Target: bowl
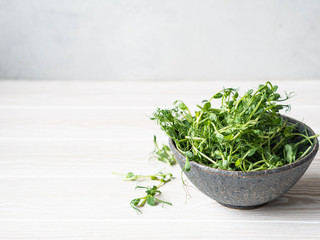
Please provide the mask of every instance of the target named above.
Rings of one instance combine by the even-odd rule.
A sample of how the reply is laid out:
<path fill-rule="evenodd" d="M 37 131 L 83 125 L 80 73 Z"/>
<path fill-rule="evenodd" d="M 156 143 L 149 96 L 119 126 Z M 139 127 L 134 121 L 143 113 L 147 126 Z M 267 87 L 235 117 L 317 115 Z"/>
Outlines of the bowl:
<path fill-rule="evenodd" d="M 287 165 L 272 169 L 249 172 L 223 170 L 210 167 L 204 165 L 193 161 L 190 162 L 191 170 L 184 173 L 187 177 L 202 193 L 215 200 L 222 205 L 228 207 L 238 209 L 252 209 L 260 207 L 277 198 L 285 193 L 295 185 L 305 172 L 311 163 L 317 153 L 319 146 L 318 138 L 314 138 L 315 144 L 308 154 L 299 160 Z M 173 140 L 169 138 L 169 145 L 180 167 L 184 167 L 186 159 L 182 153 L 178 151 Z M 285 119 L 294 124 L 298 123 L 298 131 L 303 131 L 304 126 L 306 127 L 309 135 L 315 135 L 314 131 L 309 127 L 302 123 L 292 118 L 281 116 Z"/>

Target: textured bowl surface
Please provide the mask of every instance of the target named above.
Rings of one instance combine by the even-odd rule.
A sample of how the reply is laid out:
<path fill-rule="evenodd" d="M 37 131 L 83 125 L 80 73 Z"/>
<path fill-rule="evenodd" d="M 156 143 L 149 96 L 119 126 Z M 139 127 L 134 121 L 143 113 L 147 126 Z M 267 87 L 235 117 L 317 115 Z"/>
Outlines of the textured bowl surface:
<path fill-rule="evenodd" d="M 213 168 L 191 161 L 191 170 L 185 173 L 188 178 L 200 191 L 221 204 L 228 207 L 240 209 L 251 209 L 259 207 L 279 197 L 295 185 L 305 172 L 314 158 L 318 150 L 319 146 L 318 140 L 315 138 L 316 143 L 307 155 L 294 163 L 270 170 L 266 170 L 251 172 L 231 171 Z M 177 149 L 173 141 L 169 138 L 169 145 L 181 168 L 184 167 L 186 159 Z M 310 135 L 315 135 L 312 129 L 300 122 L 294 119 L 287 117 L 283 117 L 292 123 L 298 123 L 302 129 L 305 125 Z"/>

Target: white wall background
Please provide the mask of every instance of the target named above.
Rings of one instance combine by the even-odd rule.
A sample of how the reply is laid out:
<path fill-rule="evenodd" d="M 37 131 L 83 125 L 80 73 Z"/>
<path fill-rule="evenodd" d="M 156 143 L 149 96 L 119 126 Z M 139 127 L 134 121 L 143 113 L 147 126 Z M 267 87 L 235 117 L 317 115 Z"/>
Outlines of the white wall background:
<path fill-rule="evenodd" d="M 320 0 L 140 0 L 0 0 L 0 79 L 80 79 L 115 80 L 165 80 L 270 79 L 320 79 Z"/>

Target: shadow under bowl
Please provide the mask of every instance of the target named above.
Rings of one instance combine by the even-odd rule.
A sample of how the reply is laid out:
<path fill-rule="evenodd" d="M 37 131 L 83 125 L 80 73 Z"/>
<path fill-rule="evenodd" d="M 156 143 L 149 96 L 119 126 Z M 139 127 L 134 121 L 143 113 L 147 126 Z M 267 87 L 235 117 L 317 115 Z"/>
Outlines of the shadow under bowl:
<path fill-rule="evenodd" d="M 295 162 L 278 168 L 251 172 L 233 171 L 218 169 L 206 166 L 197 162 L 191 161 L 191 170 L 184 173 L 188 178 L 202 193 L 215 200 L 222 205 L 230 208 L 241 209 L 252 209 L 260 207 L 277 198 L 285 193 L 295 185 L 305 172 L 316 155 L 319 147 L 318 139 L 316 137 L 314 146 L 307 155 Z M 180 167 L 184 167 L 186 160 L 185 156 L 177 149 L 173 140 L 169 138 L 169 145 Z M 315 135 L 314 131 L 303 123 L 289 117 L 281 116 L 292 124 L 298 124 L 298 131 L 307 128 L 309 136 Z"/>

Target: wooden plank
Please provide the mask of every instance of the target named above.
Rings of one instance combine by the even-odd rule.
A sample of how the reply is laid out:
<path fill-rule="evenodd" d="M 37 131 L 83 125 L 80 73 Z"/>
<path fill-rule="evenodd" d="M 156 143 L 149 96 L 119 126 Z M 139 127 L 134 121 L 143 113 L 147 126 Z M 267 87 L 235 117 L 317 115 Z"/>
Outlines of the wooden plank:
<path fill-rule="evenodd" d="M 62 239 L 60 240 L 94 240 L 117 239 L 140 239 L 151 238 L 155 240 L 160 239 L 234 239 L 242 240 L 255 239 L 313 239 L 311 240 L 319 239 L 319 223 L 299 223 L 267 222 L 235 222 L 226 224 L 224 221 L 210 221 L 204 219 L 200 221 L 196 221 L 192 219 L 185 219 L 178 221 L 164 220 L 166 221 L 145 221 L 143 217 L 136 217 L 135 221 L 128 220 L 118 221 L 54 221 L 11 221 L 1 222 L 0 227 L 0 239 L 31 240 Z"/>
<path fill-rule="evenodd" d="M 111 140 L 97 141 L 76 140 L 74 141 L 43 141 L 39 140 L 31 141 L 0 141 L 0 176 L 66 176 L 70 175 L 77 176 L 104 176 L 112 171 L 131 171 L 143 169 L 146 171 L 150 171 L 154 172 L 163 168 L 165 164 L 154 161 L 150 161 L 151 153 L 154 149 L 152 135 L 149 140 L 127 140 L 115 141 Z M 163 140 L 159 139 L 159 143 L 166 142 L 168 139 Z M 126 150 L 124 151 L 124 145 Z"/>
<path fill-rule="evenodd" d="M 85 110 L 79 109 L 0 109 L 0 134 L 1 138 L 56 138 L 60 139 L 63 138 L 108 139 L 137 138 L 149 138 L 153 133 L 153 129 L 156 124 L 149 120 L 146 114 L 151 113 L 145 110 L 128 109 L 125 111 L 117 109 L 104 111 L 97 109 L 87 109 Z"/>
<path fill-rule="evenodd" d="M 63 109 L 58 108 L 50 109 L 45 108 L 43 109 L 6 109 L 0 109 L 0 139 L 23 138 L 38 138 L 61 139 L 65 138 L 76 139 L 121 139 L 125 138 L 150 139 L 153 134 L 159 134 L 160 130 L 156 123 L 152 121 L 147 117 L 152 115 L 153 110 L 148 108 L 136 109 L 126 108 L 128 109 L 111 109 L 107 110 L 95 109 Z M 303 107 L 297 107 L 289 113 L 287 115 L 304 121 L 318 133 L 320 132 L 320 127 L 318 120 L 320 117 L 320 106 L 312 107 Z"/>
<path fill-rule="evenodd" d="M 127 140 L 115 141 L 111 140 L 101 141 L 88 141 L 84 140 L 78 141 L 58 141 L 60 140 L 50 141 L 35 140 L 33 141 L 8 141 L 4 140 L 0 141 L 0 177 L 7 176 L 66 176 L 70 175 L 75 176 L 105 176 L 109 174 L 113 171 L 123 172 L 134 171 L 155 172 L 164 168 L 166 165 L 155 160 L 150 160 L 151 154 L 154 148 L 152 138 L 145 140 Z M 167 143 L 167 137 L 158 139 L 159 144 Z M 320 162 L 319 154 L 313 162 Z M 172 170 L 168 166 L 167 170 Z"/>
<path fill-rule="evenodd" d="M 191 105 L 201 102 L 204 99 L 210 98 L 215 92 L 219 91 L 224 87 L 234 87 L 243 90 L 254 88 L 265 81 L 243 81 L 239 82 L 235 81 L 212 81 L 186 82 L 118 82 L 80 81 L 47 81 L 0 81 L 0 106 L 76 106 L 80 107 L 95 106 L 103 107 L 110 106 L 116 106 L 120 107 L 127 106 L 135 107 L 140 106 L 147 107 L 166 106 L 170 106 L 174 100 L 180 99 Z M 320 105 L 320 100 L 319 96 L 320 88 L 320 82 L 316 80 L 292 81 L 273 81 L 273 83 L 279 85 L 279 92 L 283 95 L 285 91 L 290 92 L 295 92 L 295 96 L 289 101 L 293 106 L 304 105 Z"/>
<path fill-rule="evenodd" d="M 135 190 L 135 185 L 149 185 L 153 182 L 124 182 L 121 177 L 110 174 L 114 169 L 126 171 L 124 165 L 115 163 L 106 175 L 71 175 L 59 176 L 49 175 L 45 177 L 28 176 L 0 177 L 0 220 L 12 220 L 63 219 L 67 220 L 86 219 L 100 220 L 110 219 L 137 219 L 137 214 L 129 206 L 129 200 L 143 195 L 143 190 Z M 250 211 L 243 211 L 225 208 L 204 195 L 188 183 L 188 189 L 192 198 L 188 200 L 179 178 L 181 170 L 176 166 L 165 170 L 173 173 L 177 178 L 163 187 L 161 199 L 173 202 L 174 206 L 154 207 L 145 206 L 143 217 L 145 221 L 157 219 L 169 219 L 173 220 L 188 219 L 199 221 L 204 219 L 217 221 L 222 218 L 224 222 L 233 221 L 243 222 L 248 221 L 281 221 L 320 222 L 320 211 L 319 207 L 320 201 L 320 179 L 318 175 L 320 167 L 319 161 L 315 161 L 299 183 L 285 195 L 262 208 Z M 153 167 L 149 166 L 137 169 L 137 173 L 147 173 Z M 153 171 L 158 172 L 159 168 L 155 166 Z"/>

